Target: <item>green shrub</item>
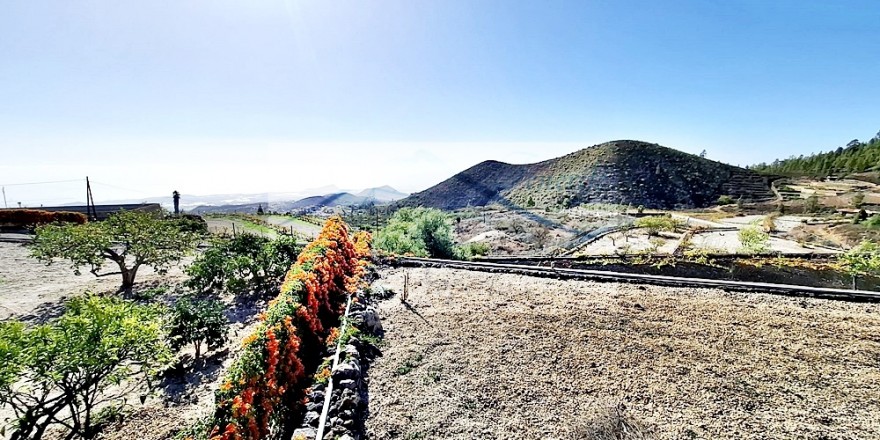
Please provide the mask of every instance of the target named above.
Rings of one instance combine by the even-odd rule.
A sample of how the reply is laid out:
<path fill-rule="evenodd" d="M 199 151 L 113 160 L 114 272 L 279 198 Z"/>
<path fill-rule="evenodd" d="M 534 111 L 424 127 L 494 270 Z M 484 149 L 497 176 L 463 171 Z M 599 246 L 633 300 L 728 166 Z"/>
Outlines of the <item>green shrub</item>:
<path fill-rule="evenodd" d="M 195 349 L 195 359 L 200 359 L 202 344 L 206 345 L 209 350 L 219 347 L 226 341 L 229 322 L 225 315 L 223 302 L 206 299 L 195 299 L 183 296 L 175 305 L 171 311 L 169 323 L 169 340 L 172 348 L 178 349 L 186 345 L 193 344 Z"/>
<path fill-rule="evenodd" d="M 838 256 L 838 262 L 843 269 L 852 276 L 852 288 L 856 289 L 856 281 L 858 276 L 875 275 L 880 274 L 880 245 L 870 241 L 863 241 L 859 245 L 844 253 Z"/>
<path fill-rule="evenodd" d="M 464 259 L 471 259 L 475 257 L 485 256 L 489 253 L 490 249 L 489 245 L 487 243 L 479 242 L 471 242 L 473 243 L 468 243 L 460 247 L 460 257 Z"/>
<path fill-rule="evenodd" d="M 242 233 L 231 239 L 220 238 L 213 241 L 212 247 L 199 256 L 185 271 L 191 278 L 186 282 L 187 286 L 199 292 L 214 290 L 241 293 L 245 291 L 266 292 L 277 289 L 283 276 L 296 259 L 301 248 L 293 237 L 283 236 L 273 239 L 247 233 Z"/>
<path fill-rule="evenodd" d="M 719 205 L 729 205 L 735 203 L 734 199 L 729 195 L 720 195 L 717 201 L 718 206 Z"/>
<path fill-rule="evenodd" d="M 53 322 L 29 328 L 20 322 L 0 322 L 0 404 L 9 406 L 16 415 L 10 427 L 13 439 L 41 438 L 50 425 L 57 425 L 70 432 L 68 437 L 92 438 L 96 435 L 94 414 L 98 404 L 122 399 L 128 387 L 118 385 L 125 382 L 130 385 L 140 382 L 146 383 L 150 375 L 171 357 L 165 342 L 160 310 L 156 307 L 139 305 L 116 298 L 89 296 L 74 299 L 67 303 L 65 313 Z"/>
<path fill-rule="evenodd" d="M 458 254 L 453 240 L 452 225 L 443 212 L 437 209 L 421 207 L 417 208 L 402 208 L 393 215 L 386 226 L 377 235 L 374 242 L 375 248 L 391 253 L 401 255 L 412 255 L 422 257 L 445 258 L 455 258 Z"/>
<path fill-rule="evenodd" d="M 201 216 L 188 214 L 184 214 L 177 217 L 172 217 L 171 219 L 178 227 L 182 232 L 186 232 L 200 234 L 206 234 L 208 231 L 208 226 L 206 221 Z"/>
<path fill-rule="evenodd" d="M 738 236 L 742 246 L 743 251 L 746 253 L 764 253 L 769 251 L 769 234 L 756 226 L 748 226 L 739 231 Z"/>
<path fill-rule="evenodd" d="M 668 216 L 649 216 L 636 219 L 633 225 L 638 228 L 643 228 L 647 230 L 649 236 L 656 236 L 662 231 L 674 231 L 679 226 L 679 222 Z"/>

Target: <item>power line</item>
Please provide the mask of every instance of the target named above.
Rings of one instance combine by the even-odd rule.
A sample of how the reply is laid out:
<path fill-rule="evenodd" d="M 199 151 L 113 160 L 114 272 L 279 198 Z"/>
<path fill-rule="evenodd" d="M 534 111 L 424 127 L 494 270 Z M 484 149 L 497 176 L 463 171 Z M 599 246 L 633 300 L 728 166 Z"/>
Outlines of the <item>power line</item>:
<path fill-rule="evenodd" d="M 91 180 L 91 183 L 116 189 L 121 190 L 139 193 L 142 194 L 146 194 L 146 192 L 117 186 Z"/>
<path fill-rule="evenodd" d="M 38 182 L 22 183 L 0 184 L 0 186 L 19 186 L 32 185 L 49 184 L 60 183 L 81 182 L 83 179 L 77 179 L 76 180 L 72 180 L 50 181 Z"/>

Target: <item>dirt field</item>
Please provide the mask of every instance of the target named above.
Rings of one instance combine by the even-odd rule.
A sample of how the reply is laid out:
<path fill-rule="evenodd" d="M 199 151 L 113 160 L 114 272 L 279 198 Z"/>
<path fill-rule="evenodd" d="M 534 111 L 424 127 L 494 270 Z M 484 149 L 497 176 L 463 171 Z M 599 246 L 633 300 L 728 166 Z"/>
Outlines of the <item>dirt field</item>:
<path fill-rule="evenodd" d="M 58 310 L 62 300 L 72 295 L 87 292 L 101 293 L 116 292 L 122 280 L 118 275 L 98 278 L 88 272 L 88 268 L 83 268 L 83 275 L 75 275 L 68 262 L 60 260 L 49 266 L 32 258 L 26 244 L 0 242 L 0 321 L 15 317 L 38 317 Z M 182 281 L 186 277 L 181 268 L 191 260 L 187 259 L 184 263 L 169 270 L 167 275 L 159 275 L 149 267 L 141 267 L 137 274 L 135 290 L 152 286 L 161 283 L 168 284 Z M 105 266 L 105 271 L 113 271 L 111 266 Z"/>
<path fill-rule="evenodd" d="M 415 439 L 534 438 L 583 439 L 590 420 L 614 406 L 622 403 L 625 415 L 649 428 L 657 439 L 880 439 L 880 310 L 879 306 L 753 294 L 733 294 L 716 290 L 682 289 L 604 283 L 574 282 L 442 269 L 409 269 L 410 291 L 407 305 L 393 297 L 380 305 L 386 336 L 383 354 L 370 370 L 370 416 L 366 426 L 374 439 Z M 402 293 L 404 269 L 387 269 L 378 283 Z"/>

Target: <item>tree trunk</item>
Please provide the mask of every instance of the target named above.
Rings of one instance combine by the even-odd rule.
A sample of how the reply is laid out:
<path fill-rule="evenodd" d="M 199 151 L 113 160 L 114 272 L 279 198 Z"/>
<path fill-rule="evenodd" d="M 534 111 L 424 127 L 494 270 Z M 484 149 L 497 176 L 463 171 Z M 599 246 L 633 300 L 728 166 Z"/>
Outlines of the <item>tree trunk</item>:
<path fill-rule="evenodd" d="M 124 264 L 120 263 L 120 270 L 122 274 L 122 284 L 118 292 L 124 292 L 127 296 L 131 293 L 139 266 L 137 265 L 131 268 L 126 268 Z"/>
<path fill-rule="evenodd" d="M 854 275 L 852 277 L 852 290 L 856 290 L 857 286 L 857 277 L 858 276 Z"/>

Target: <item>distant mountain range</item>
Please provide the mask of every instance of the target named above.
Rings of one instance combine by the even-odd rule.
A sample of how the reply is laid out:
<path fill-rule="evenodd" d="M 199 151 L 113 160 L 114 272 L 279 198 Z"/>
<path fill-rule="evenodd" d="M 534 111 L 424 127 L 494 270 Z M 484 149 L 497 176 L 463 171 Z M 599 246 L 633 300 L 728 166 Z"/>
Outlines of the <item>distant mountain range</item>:
<path fill-rule="evenodd" d="M 327 186 L 295 192 L 282 192 L 247 194 L 229 194 L 199 195 L 181 194 L 180 210 L 197 213 L 255 212 L 260 205 L 265 209 L 283 212 L 328 206 L 350 206 L 368 203 L 383 204 L 405 198 L 408 194 L 400 192 L 389 186 L 370 188 L 354 193 L 340 189 L 334 186 Z M 170 194 L 163 197 L 150 197 L 142 199 L 104 201 L 100 203 L 112 204 L 131 203 L 159 203 L 166 209 L 173 210 L 173 200 Z"/>
<path fill-rule="evenodd" d="M 518 207 L 566 207 L 589 203 L 606 203 L 640 205 L 650 208 L 684 208 L 703 207 L 715 204 L 721 195 L 748 200 L 767 200 L 773 197 L 769 182 L 772 177 L 760 175 L 753 171 L 725 164 L 655 144 L 631 140 L 621 140 L 600 144 L 557 158 L 533 164 L 516 165 L 495 161 L 485 161 L 459 173 L 433 187 L 396 202 L 396 206 L 424 206 L 450 210 L 496 203 Z"/>
<path fill-rule="evenodd" d="M 347 192 L 335 192 L 327 194 L 310 196 L 297 199 L 266 198 L 260 201 L 245 203 L 211 204 L 200 205 L 186 210 L 195 214 L 242 212 L 256 212 L 261 205 L 265 210 L 282 212 L 297 211 L 304 211 L 326 207 L 347 206 L 356 206 L 368 204 L 386 204 L 404 198 L 408 195 L 400 192 L 389 186 L 383 186 L 376 188 L 369 188 L 354 194 Z"/>

